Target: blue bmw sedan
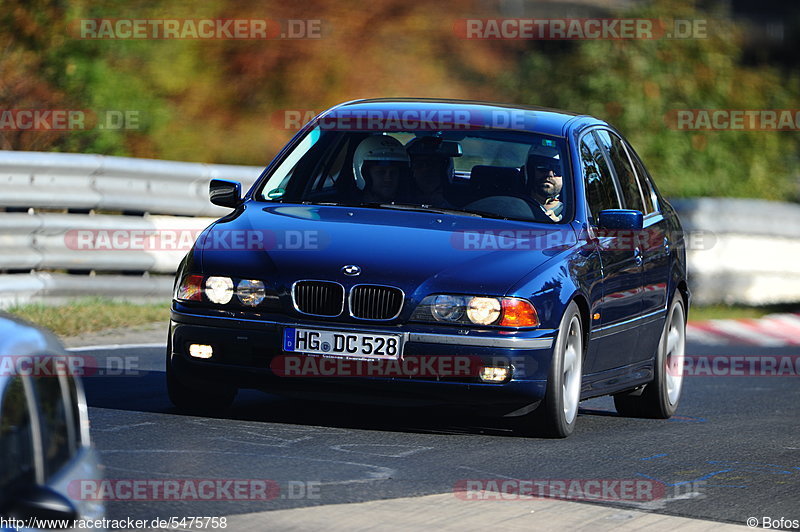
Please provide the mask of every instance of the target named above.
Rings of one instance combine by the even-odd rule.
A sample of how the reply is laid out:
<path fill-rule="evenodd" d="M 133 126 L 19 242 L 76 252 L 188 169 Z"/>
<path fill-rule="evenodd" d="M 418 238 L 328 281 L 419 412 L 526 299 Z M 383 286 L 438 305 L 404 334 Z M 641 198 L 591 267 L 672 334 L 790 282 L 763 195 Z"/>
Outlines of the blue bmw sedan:
<path fill-rule="evenodd" d="M 193 412 L 221 411 L 231 405 L 239 388 L 248 388 L 303 397 L 364 402 L 389 401 L 407 404 L 461 404 L 513 418 L 522 432 L 561 438 L 573 433 L 581 400 L 611 394 L 620 415 L 668 419 L 676 410 L 681 392 L 686 320 L 689 302 L 684 239 L 679 220 L 630 144 L 612 126 L 596 118 L 556 110 L 456 100 L 382 99 L 350 102 L 323 112 L 299 131 L 244 195 L 239 183 L 214 179 L 210 185 L 211 202 L 233 210 L 203 231 L 177 270 L 166 361 L 168 393 L 175 406 Z"/>

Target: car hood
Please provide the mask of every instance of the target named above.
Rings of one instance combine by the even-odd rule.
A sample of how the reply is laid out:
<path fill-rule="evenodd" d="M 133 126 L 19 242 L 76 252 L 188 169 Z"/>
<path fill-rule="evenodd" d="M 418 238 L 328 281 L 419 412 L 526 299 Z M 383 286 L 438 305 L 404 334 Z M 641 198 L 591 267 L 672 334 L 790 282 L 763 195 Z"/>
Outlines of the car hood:
<path fill-rule="evenodd" d="M 203 273 L 264 280 L 279 291 L 285 291 L 294 281 L 308 279 L 337 281 L 346 286 L 363 283 L 386 284 L 399 287 L 409 296 L 420 298 L 433 292 L 447 292 L 504 295 L 522 278 L 576 242 L 572 227 L 474 217 L 399 210 L 310 205 L 271 205 L 249 201 L 243 208 L 213 225 L 198 242 Z M 346 276 L 343 271 L 345 265 L 357 265 L 361 270 L 358 276 Z"/>

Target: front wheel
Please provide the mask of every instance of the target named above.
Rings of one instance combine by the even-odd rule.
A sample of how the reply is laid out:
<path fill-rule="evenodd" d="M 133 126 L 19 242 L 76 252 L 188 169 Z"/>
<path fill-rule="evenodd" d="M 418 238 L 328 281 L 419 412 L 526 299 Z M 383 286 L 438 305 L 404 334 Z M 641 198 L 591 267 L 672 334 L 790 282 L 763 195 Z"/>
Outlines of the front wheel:
<path fill-rule="evenodd" d="M 671 417 L 677 409 L 682 388 L 683 370 L 685 351 L 685 331 L 686 323 L 684 305 L 680 294 L 676 292 L 663 329 L 654 366 L 654 378 L 639 395 L 633 394 L 619 394 L 614 396 L 615 407 L 618 413 L 625 416 L 664 419 Z"/>
<path fill-rule="evenodd" d="M 584 344 L 583 327 L 578 307 L 575 302 L 571 302 L 564 314 L 561 321 L 553 352 L 553 357 L 548 377 L 545 397 L 539 406 L 522 420 L 524 424 L 521 428 L 524 433 L 556 438 L 563 438 L 568 436 L 574 431 L 580 398 Z"/>

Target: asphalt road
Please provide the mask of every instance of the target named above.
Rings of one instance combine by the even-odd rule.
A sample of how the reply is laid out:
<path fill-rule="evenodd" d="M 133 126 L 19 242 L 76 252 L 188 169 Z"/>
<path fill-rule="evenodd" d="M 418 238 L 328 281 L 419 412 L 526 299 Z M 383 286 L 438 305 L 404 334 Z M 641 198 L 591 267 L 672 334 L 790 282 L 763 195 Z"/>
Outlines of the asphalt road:
<path fill-rule="evenodd" d="M 652 479 L 664 487 L 656 500 L 617 500 L 592 503 L 740 524 L 750 516 L 800 519 L 800 390 L 798 377 L 686 376 L 679 414 L 669 421 L 617 417 L 609 397 L 582 402 L 576 432 L 565 441 L 517 437 L 501 419 L 477 418 L 468 412 L 298 402 L 256 392 L 240 392 L 234 407 L 223 417 L 208 418 L 179 415 L 166 396 L 163 368 L 163 347 L 81 351 L 96 358 L 99 367 L 118 366 L 120 361 L 132 361 L 139 374 L 94 376 L 83 379 L 89 403 L 93 438 L 109 479 L 272 479 L 280 488 L 280 494 L 268 501 L 109 501 L 108 517 L 148 519 L 175 516 L 220 516 L 301 507 L 447 493 L 466 479 L 561 479 Z M 798 355 L 797 348 L 711 347 L 689 344 L 687 354 Z"/>

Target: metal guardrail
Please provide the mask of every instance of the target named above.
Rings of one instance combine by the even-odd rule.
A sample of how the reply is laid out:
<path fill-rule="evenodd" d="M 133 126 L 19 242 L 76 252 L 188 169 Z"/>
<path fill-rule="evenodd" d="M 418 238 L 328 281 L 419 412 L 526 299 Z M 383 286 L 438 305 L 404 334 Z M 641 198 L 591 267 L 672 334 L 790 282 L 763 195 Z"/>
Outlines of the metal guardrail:
<path fill-rule="evenodd" d="M 172 276 L 187 247 L 112 246 L 111 250 L 98 244 L 99 234 L 109 238 L 116 230 L 128 235 L 195 234 L 229 210 L 212 205 L 208 199 L 208 181 L 213 178 L 228 178 L 242 182 L 245 189 L 251 185 L 263 168 L 76 154 L 0 151 L 0 208 L 28 212 L 0 212 L 0 273 L 0 295 L 0 308 L 31 301 L 60 302 L 73 297 L 91 295 L 137 300 L 168 299 L 172 286 Z M 747 199 L 702 198 L 673 201 L 687 232 L 702 232 L 704 245 L 688 251 L 690 282 L 696 304 L 725 303 L 761 304 L 800 301 L 800 205 Z M 94 244 L 88 248 L 81 247 L 84 236 Z"/>
<path fill-rule="evenodd" d="M 61 304 L 80 297 L 99 296 L 134 302 L 162 302 L 169 298 L 173 287 L 173 276 L 159 275 L 130 276 L 120 275 L 73 275 L 61 273 L 33 272 L 29 274 L 0 274 L 0 308 L 6 308 L 20 303 L 39 302 L 48 304 Z"/>
<path fill-rule="evenodd" d="M 736 234 L 777 238 L 800 239 L 800 204 L 753 199 L 729 198 L 692 198 L 671 200 L 671 203 L 679 213 L 682 224 L 687 231 L 696 230 L 722 235 L 727 234 Z"/>
<path fill-rule="evenodd" d="M 700 233 L 703 243 L 687 251 L 690 283 L 695 304 L 734 304 L 757 305 L 800 302 L 800 208 L 798 204 L 750 199 L 718 198 L 697 198 L 671 201 L 678 212 L 685 231 Z"/>
<path fill-rule="evenodd" d="M 1 207 L 8 207 L 122 211 L 158 214 L 220 217 L 229 210 L 211 204 L 208 200 L 208 181 L 213 178 L 225 178 L 241 181 L 246 190 L 262 172 L 262 167 L 235 166 L 94 155 L 15 151 L 0 151 L 0 185 L 2 192 Z"/>
<path fill-rule="evenodd" d="M 22 213 L 0 213 L 0 270 L 41 270 L 146 271 L 154 273 L 174 273 L 178 264 L 196 235 L 216 219 L 203 217 L 93 215 L 46 213 L 36 212 L 32 214 Z M 171 240 L 165 244 L 160 241 L 168 232 Z"/>
<path fill-rule="evenodd" d="M 207 185 L 212 178 L 225 178 L 240 181 L 246 190 L 260 174 L 263 167 L 208 164 L 95 155 L 13 151 L 0 151 L 0 209 L 24 212 L 0 212 L 0 273 L 0 288 L 0 308 L 33 301 L 56 303 L 79 296 L 104 296 L 136 301 L 168 298 L 172 287 L 172 275 L 186 251 L 186 245 L 154 249 L 143 246 L 116 246 L 111 250 L 95 245 L 84 249 L 80 238 L 87 236 L 97 245 L 98 235 L 113 236 L 117 230 L 129 236 L 171 233 L 186 236 L 195 234 L 230 210 L 210 204 Z M 118 214 L 93 214 L 113 211 Z"/>

